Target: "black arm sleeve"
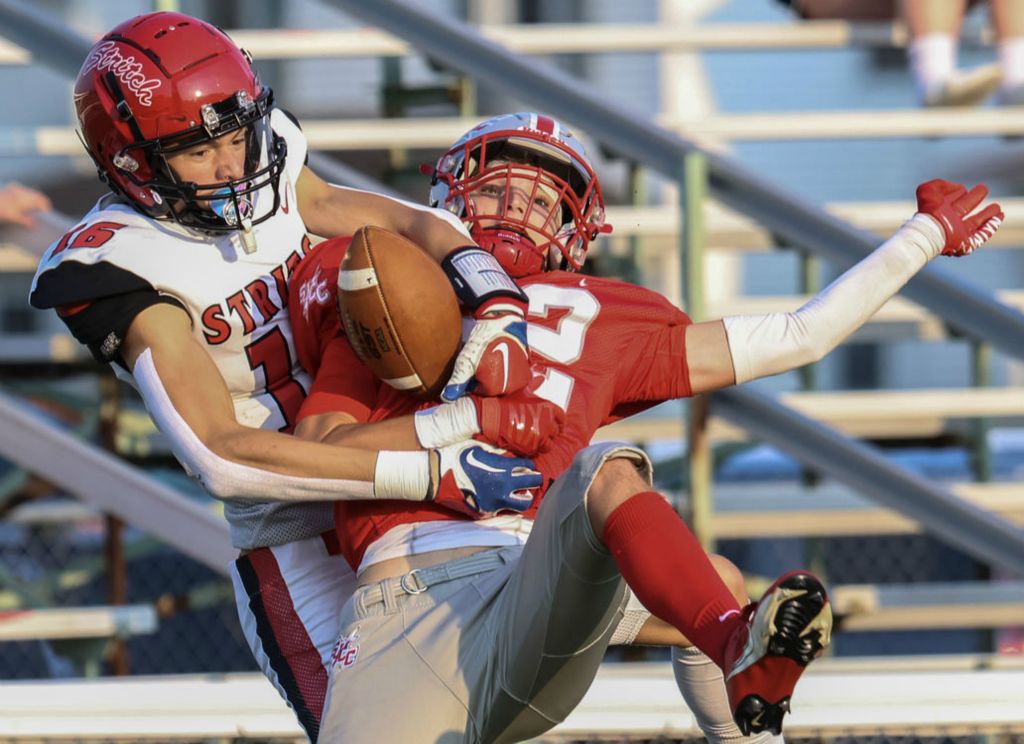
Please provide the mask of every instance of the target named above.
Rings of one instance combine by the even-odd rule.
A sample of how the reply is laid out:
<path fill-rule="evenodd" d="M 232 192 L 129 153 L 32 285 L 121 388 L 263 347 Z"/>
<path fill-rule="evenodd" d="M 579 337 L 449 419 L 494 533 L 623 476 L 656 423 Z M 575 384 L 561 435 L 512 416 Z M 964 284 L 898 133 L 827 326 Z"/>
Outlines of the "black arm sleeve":
<path fill-rule="evenodd" d="M 129 327 L 140 312 L 155 304 L 166 303 L 184 308 L 176 298 L 161 294 L 154 289 L 142 289 L 122 294 L 101 298 L 74 312 L 57 312 L 76 340 L 88 348 L 94 358 L 101 363 L 114 362 L 126 368 L 120 352 Z"/>

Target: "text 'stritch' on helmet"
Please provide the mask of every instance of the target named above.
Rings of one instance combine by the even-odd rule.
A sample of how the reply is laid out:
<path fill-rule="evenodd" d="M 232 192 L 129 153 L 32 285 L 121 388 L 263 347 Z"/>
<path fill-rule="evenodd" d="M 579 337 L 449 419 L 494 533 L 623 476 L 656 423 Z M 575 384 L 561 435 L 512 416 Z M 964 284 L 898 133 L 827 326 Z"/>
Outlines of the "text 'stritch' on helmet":
<path fill-rule="evenodd" d="M 476 242 L 494 254 L 511 276 L 523 276 L 547 270 L 580 270 L 590 242 L 600 233 L 611 232 L 611 226 L 604 223 L 605 210 L 600 185 L 581 142 L 556 120 L 534 113 L 516 113 L 492 117 L 465 134 L 438 161 L 434 170 L 429 204 L 451 211 L 462 219 Z"/>
<path fill-rule="evenodd" d="M 99 171 L 100 178 L 138 210 L 153 218 L 174 220 L 189 227 L 218 232 L 251 227 L 273 216 L 281 202 L 278 187 L 286 153 L 285 141 L 271 131 L 269 120 L 274 98 L 271 89 L 261 85 L 248 54 L 236 46 L 227 35 L 214 26 L 180 13 L 159 12 L 135 17 L 117 26 L 94 45 L 75 80 L 74 101 L 82 138 Z M 246 139 L 244 177 L 204 185 L 180 180 L 166 161 L 166 156 L 244 128 Z"/>

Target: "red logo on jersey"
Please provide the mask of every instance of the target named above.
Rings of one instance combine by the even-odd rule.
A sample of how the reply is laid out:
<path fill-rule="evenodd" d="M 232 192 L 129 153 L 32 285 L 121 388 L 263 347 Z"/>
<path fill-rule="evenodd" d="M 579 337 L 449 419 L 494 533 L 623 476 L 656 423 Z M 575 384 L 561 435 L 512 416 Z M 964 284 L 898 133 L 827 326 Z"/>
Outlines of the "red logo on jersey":
<path fill-rule="evenodd" d="M 332 667 L 340 666 L 347 669 L 356 663 L 359 651 L 359 646 L 357 642 L 358 636 L 358 626 L 350 635 L 337 641 L 332 650 L 330 659 Z"/>

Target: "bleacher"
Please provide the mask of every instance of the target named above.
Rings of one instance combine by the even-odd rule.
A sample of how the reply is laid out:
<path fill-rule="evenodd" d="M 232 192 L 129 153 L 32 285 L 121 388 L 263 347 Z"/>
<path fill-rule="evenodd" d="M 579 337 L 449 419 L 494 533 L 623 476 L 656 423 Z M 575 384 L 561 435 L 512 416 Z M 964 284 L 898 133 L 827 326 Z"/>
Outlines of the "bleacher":
<path fill-rule="evenodd" d="M 0 683 L 0 737 L 6 741 L 61 740 L 121 742 L 268 741 L 304 742 L 294 717 L 265 678 L 257 674 L 142 677 L 83 681 Z M 890 659 L 823 660 L 815 664 L 797 687 L 800 702 L 787 719 L 786 730 L 790 738 L 808 739 L 837 736 L 947 736 L 1010 735 L 1024 732 L 1018 705 L 1024 691 L 1024 666 L 1017 660 L 977 656 L 923 658 L 895 663 Z M 701 735 L 691 713 L 681 704 L 668 663 L 605 665 L 582 702 L 566 721 L 535 742 L 581 742 L 622 741 L 623 731 L 641 740 L 687 739 Z"/>
<path fill-rule="evenodd" d="M 295 722 L 263 679 L 253 675 L 167 676 L 118 679 L 0 683 L 0 739 L 161 740 L 296 738 Z M 832 736 L 951 736 L 1024 733 L 1024 667 L 1009 658 L 987 656 L 925 660 L 840 658 L 821 661 L 798 691 L 801 701 L 786 726 L 796 738 Z M 1024 428 L 1023 348 L 1001 351 L 1005 382 L 987 380 L 994 348 L 982 337 L 974 337 L 959 387 L 860 390 L 818 389 L 805 377 L 796 391 L 772 394 L 776 401 L 849 436 L 894 447 L 913 442 L 945 442 L 986 457 L 988 427 Z M 684 60 L 705 52 L 900 47 L 907 39 L 900 25 L 822 22 L 716 23 L 675 18 L 673 23 L 500 24 L 480 28 L 483 37 L 524 55 L 654 55 L 696 89 L 706 84 Z M 776 141 L 1009 137 L 1024 135 L 1024 117 L 1019 109 L 920 110 L 909 105 L 905 109 L 731 113 L 668 109 L 643 113 L 664 129 L 728 154 L 737 144 Z M 0 435 L 0 453 L 90 505 L 90 512 L 56 518 L 80 522 L 108 512 L 215 568 L 230 556 L 208 508 L 167 487 L 111 497 L 108 484 L 129 478 L 143 490 L 146 475 L 88 447 L 68 448 L 60 466 L 47 462 L 47 453 L 66 441 L 46 427 L 31 428 L 26 417 Z M 807 538 L 810 544 L 834 537 L 915 534 L 923 529 L 916 521 L 828 479 L 825 483 L 714 483 L 709 534 L 720 540 Z M 1024 583 L 1009 580 L 839 585 L 832 590 L 841 633 L 1024 627 Z M 695 286 L 679 250 L 689 221 L 682 215 L 679 184 L 663 177 L 643 203 L 617 203 L 608 212 L 616 232 L 597 247 L 595 256 L 616 258 L 633 249 L 648 261 L 635 274 L 681 302 L 696 302 L 704 317 L 795 309 L 814 291 L 809 281 L 799 291 L 760 297 L 745 294 L 734 272 L 721 288 Z M 666 663 L 607 665 L 580 709 L 545 742 L 691 736 L 699 733 L 677 694 Z M 302 118 L 311 148 L 350 156 L 383 151 L 437 151 L 479 121 L 476 112 L 451 109 L 450 115 L 406 118 Z M 356 23 L 340 29 L 239 30 L 229 32 L 262 62 L 342 58 L 400 58 L 417 54 L 413 43 Z M 744 215 L 734 204 L 712 192 L 699 205 L 704 224 L 701 246 L 708 256 L 737 261 L 795 247 L 801 256 L 813 253 Z M 0 638 L 50 638 L 74 619 L 106 639 L 157 630 L 151 607 L 102 607 L 0 616 Z M 900 296 L 885 306 L 851 342 L 939 344 L 962 338 L 963 330 L 951 328 L 957 308 L 928 308 Z M 0 334 L 0 367 L 12 375 L 39 365 L 79 372 L 90 367 L 77 343 L 47 327 L 22 335 Z M 934 482 L 985 513 L 1024 527 L 1024 463 L 1007 479 Z M 11 126 L 0 120 L 0 158 L 39 155 L 84 159 L 70 126 Z M 832 216 L 883 237 L 914 210 L 907 200 L 881 201 L 819 203 Z M 601 431 L 598 437 L 686 445 L 688 420 L 675 409 L 625 421 Z M 57 216 L 36 234 L 0 233 L 0 270 L 13 275 L 30 271 L 44 232 L 65 223 Z M 1008 221 L 987 250 L 1015 253 L 1024 245 L 1024 198 L 1003 198 Z M 718 452 L 755 445 L 746 431 L 713 411 L 705 438 Z M 1008 309 L 1024 310 L 1024 286 L 982 287 L 985 296 Z M 117 427 L 150 444 L 154 434 L 137 411 L 122 410 Z M 0 64 L 14 67 L 38 63 L 12 39 L 0 40 Z M 35 504 L 21 523 L 53 520 L 59 508 Z M 970 32 L 967 44 L 987 45 L 990 34 Z M 540 107 L 510 83 L 506 94 Z M 148 496 L 158 500 L 159 512 L 145 514 Z M 627 166 L 658 179 L 631 159 Z M 352 10 L 350 1 L 324 4 Z M 157 441 L 147 452 L 165 456 Z M 122 450 L 143 464 L 146 456 Z M 470 76 L 447 68 L 443 75 Z"/>
<path fill-rule="evenodd" d="M 138 676 L 123 678 L 0 682 L 0 736 L 6 741 L 188 741 L 216 739 L 230 741 L 302 741 L 295 719 L 268 682 L 259 673 L 241 674 Z M 991 656 L 951 656 L 945 657 L 824 659 L 815 664 L 796 690 L 800 700 L 787 723 L 788 736 L 798 739 L 828 736 L 951 736 L 1024 733 L 1018 705 L 1024 690 L 1024 664 L 1020 659 Z M 538 741 L 555 742 L 620 740 L 624 732 L 636 737 L 688 738 L 700 734 L 691 714 L 681 702 L 666 662 L 605 665 L 582 703 L 563 724 Z M 1020 623 L 1019 609 L 1005 619 Z M 915 618 L 908 620 L 907 627 L 919 627 Z"/>

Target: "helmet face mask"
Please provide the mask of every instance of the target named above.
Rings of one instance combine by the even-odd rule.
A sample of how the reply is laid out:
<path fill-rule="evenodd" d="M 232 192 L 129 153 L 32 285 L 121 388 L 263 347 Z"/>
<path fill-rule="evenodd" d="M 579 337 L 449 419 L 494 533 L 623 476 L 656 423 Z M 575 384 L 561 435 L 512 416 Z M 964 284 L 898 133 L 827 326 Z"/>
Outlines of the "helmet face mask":
<path fill-rule="evenodd" d="M 152 13 L 121 23 L 92 48 L 75 83 L 75 102 L 82 139 L 105 183 L 141 213 L 157 219 L 171 219 L 188 227 L 217 232 L 246 229 L 273 216 L 280 204 L 278 185 L 286 153 L 285 141 L 273 134 L 268 121 L 274 98 L 269 88 L 261 86 L 248 56 L 218 29 L 194 18 L 175 13 Z M 168 163 L 167 156 L 232 134 L 244 128 L 246 149 L 242 177 L 202 184 L 182 180 Z"/>
<path fill-rule="evenodd" d="M 250 226 L 266 220 L 276 212 L 281 200 L 277 188 L 286 152 L 283 139 L 274 135 L 269 126 L 269 113 L 273 100 L 271 90 L 264 88 L 260 99 L 252 103 L 242 91 L 219 105 L 211 105 L 205 118 L 209 125 L 199 125 L 170 136 L 127 147 L 122 152 L 141 151 L 151 165 L 152 179 L 143 182 L 132 179 L 132 173 L 125 175 L 139 186 L 157 195 L 168 208 L 169 217 L 184 225 L 216 232 L 237 229 L 247 222 Z M 183 180 L 167 158 L 221 138 L 229 138 L 243 130 L 245 139 L 244 174 L 241 178 L 201 183 Z M 266 198 L 270 207 L 256 214 L 255 207 L 259 196 Z M 238 98 L 247 102 L 243 105 L 230 106 Z M 217 107 L 224 111 L 218 118 Z"/>
<path fill-rule="evenodd" d="M 560 248 L 566 241 L 563 226 L 567 218 L 575 224 L 578 213 L 565 215 L 566 210 L 573 210 L 576 203 L 566 182 L 553 177 L 543 169 L 512 160 L 489 160 L 485 168 L 461 180 L 456 188 L 461 192 L 464 209 L 463 219 L 474 236 L 488 243 L 492 250 L 518 250 L 525 254 L 510 262 L 515 265 L 516 273 L 535 273 L 550 265 L 561 266 L 563 259 Z"/>
<path fill-rule="evenodd" d="M 436 164 L 430 198 L 431 205 L 447 209 L 460 217 L 477 243 L 494 254 L 513 277 L 551 270 L 580 270 L 590 241 L 612 228 L 604 223 L 604 205 L 599 184 L 581 143 L 555 121 L 535 114 L 521 113 L 494 117 L 465 134 Z"/>

